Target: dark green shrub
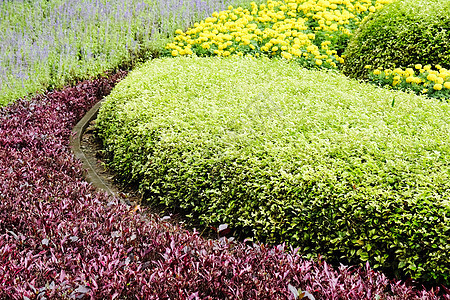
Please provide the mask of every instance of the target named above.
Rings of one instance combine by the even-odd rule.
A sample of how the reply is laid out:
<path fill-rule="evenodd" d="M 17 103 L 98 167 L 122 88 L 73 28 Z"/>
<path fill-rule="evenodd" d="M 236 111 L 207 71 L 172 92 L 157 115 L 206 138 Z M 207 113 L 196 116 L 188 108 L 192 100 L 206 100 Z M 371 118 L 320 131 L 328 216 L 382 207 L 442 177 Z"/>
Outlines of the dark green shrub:
<path fill-rule="evenodd" d="M 124 181 L 138 183 L 150 202 L 188 210 L 193 219 L 207 225 L 229 224 L 233 228 L 239 228 L 243 236 L 253 236 L 262 241 L 273 243 L 286 241 L 313 256 L 320 253 L 335 262 L 358 263 L 369 261 L 376 268 L 425 281 L 449 283 L 450 265 L 450 207 L 450 149 L 447 142 L 450 137 L 450 105 L 405 93 L 381 89 L 368 84 L 360 84 L 341 75 L 301 69 L 294 63 L 245 59 L 179 58 L 155 60 L 134 71 L 118 85 L 107 99 L 99 114 L 98 127 L 111 158 L 110 166 L 119 171 Z"/>
<path fill-rule="evenodd" d="M 362 24 L 350 41 L 345 53 L 345 62 L 342 71 L 348 76 L 358 78 L 364 78 L 368 75 L 364 65 L 386 68 L 403 67 L 412 67 L 416 64 L 427 64 L 434 65 L 439 64 L 448 69 L 450 65 L 450 1 L 446 0 L 398 0 L 388 5 L 381 10 L 370 16 Z"/>

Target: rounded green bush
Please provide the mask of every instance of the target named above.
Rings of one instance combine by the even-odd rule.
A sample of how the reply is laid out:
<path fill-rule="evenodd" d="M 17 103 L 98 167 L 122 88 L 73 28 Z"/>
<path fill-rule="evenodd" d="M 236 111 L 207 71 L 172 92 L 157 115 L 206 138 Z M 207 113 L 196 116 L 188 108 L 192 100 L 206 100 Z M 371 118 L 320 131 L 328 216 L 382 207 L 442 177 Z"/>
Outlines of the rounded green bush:
<path fill-rule="evenodd" d="M 344 53 L 345 59 L 342 73 L 354 78 L 367 78 L 367 72 L 364 65 L 371 65 L 375 67 L 389 68 L 400 67 L 412 67 L 416 64 L 427 64 L 434 65 L 439 64 L 446 68 L 450 68 L 450 1 L 446 0 L 397 0 L 376 13 L 369 16 L 352 37 Z"/>
<path fill-rule="evenodd" d="M 396 91 L 389 91 L 367 84 L 361 84 L 342 75 L 303 69 L 292 62 L 240 59 L 194 58 L 167 58 L 150 61 L 121 81 L 107 98 L 99 113 L 97 126 L 111 160 L 109 165 L 118 171 L 125 182 L 138 184 L 149 202 L 187 210 L 192 218 L 206 225 L 218 226 L 223 223 L 240 230 L 242 237 L 253 236 L 259 240 L 271 243 L 288 242 L 311 256 L 320 254 L 335 262 L 358 263 L 369 261 L 376 268 L 425 281 L 450 282 L 450 203 L 450 146 L 450 104 Z"/>

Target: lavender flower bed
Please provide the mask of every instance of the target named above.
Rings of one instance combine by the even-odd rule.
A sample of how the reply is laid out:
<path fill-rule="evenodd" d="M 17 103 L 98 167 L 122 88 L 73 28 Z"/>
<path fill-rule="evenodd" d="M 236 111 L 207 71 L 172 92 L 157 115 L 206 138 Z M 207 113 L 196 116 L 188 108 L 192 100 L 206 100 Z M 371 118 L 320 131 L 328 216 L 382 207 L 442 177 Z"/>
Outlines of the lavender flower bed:
<path fill-rule="evenodd" d="M 108 93 L 126 73 L 120 73 L 112 77 L 83 82 L 72 88 L 37 96 L 30 101 L 21 100 L 0 110 L 0 299 L 62 299 L 66 298 L 117 299 L 286 299 L 293 298 L 297 288 L 304 292 L 303 299 L 420 299 L 450 299 L 450 291 L 444 288 L 428 290 L 412 288 L 399 281 L 390 281 L 382 274 L 375 272 L 368 266 L 362 269 L 341 266 L 337 272 L 322 261 L 315 262 L 302 259 L 299 254 L 282 246 L 268 248 L 261 245 L 249 245 L 223 240 L 203 240 L 196 232 L 192 233 L 164 222 L 155 217 L 144 218 L 117 200 L 95 191 L 83 180 L 80 162 L 75 160 L 68 145 L 72 127 L 93 104 Z"/>
<path fill-rule="evenodd" d="M 251 2 L 247 0 L 72 0 L 40 0 L 28 1 L 22 0 L 10 1 L 0 0 L 0 65 L 0 106 L 18 98 L 71 84 L 81 79 L 89 78 L 120 67 L 129 67 L 158 53 L 165 45 L 176 29 L 184 28 L 216 11 L 222 10 L 229 4 L 238 4 Z"/>

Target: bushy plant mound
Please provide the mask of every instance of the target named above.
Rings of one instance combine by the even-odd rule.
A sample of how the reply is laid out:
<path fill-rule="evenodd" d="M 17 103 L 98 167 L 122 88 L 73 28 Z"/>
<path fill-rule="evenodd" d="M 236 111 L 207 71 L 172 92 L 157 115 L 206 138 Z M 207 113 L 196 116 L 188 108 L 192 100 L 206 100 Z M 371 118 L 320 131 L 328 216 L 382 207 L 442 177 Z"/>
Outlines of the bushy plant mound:
<path fill-rule="evenodd" d="M 110 166 L 118 171 L 126 182 L 137 182 L 149 201 L 188 210 L 192 217 L 207 225 L 226 223 L 247 235 L 271 243 L 285 241 L 299 248 L 302 253 L 319 253 L 335 261 L 358 263 L 369 261 L 377 268 L 426 281 L 448 283 L 450 260 L 449 252 L 450 182 L 450 150 L 446 142 L 450 137 L 450 106 L 417 96 L 377 88 L 368 84 L 360 84 L 343 76 L 298 68 L 297 64 L 280 61 L 242 59 L 181 58 L 155 60 L 136 70 L 117 86 L 100 110 L 98 127 L 111 158 Z"/>
<path fill-rule="evenodd" d="M 366 267 L 361 269 L 341 266 L 337 272 L 321 260 L 315 262 L 303 259 L 296 251 L 286 250 L 284 246 L 270 247 L 232 243 L 226 240 L 207 241 L 192 233 L 153 217 L 144 218 L 118 201 L 95 191 L 83 180 L 81 166 L 67 147 L 72 127 L 95 102 L 110 91 L 112 86 L 125 74 L 119 74 L 111 78 L 82 83 L 73 88 L 36 97 L 30 101 L 21 101 L 0 110 L 0 265 L 0 299 L 176 299 L 287 299 L 298 289 L 302 292 L 309 292 L 318 299 L 371 299 L 378 296 L 384 299 L 439 299 L 440 292 L 445 300 L 450 298 L 445 289 L 416 290 L 399 281 L 389 281 L 385 276 Z"/>
<path fill-rule="evenodd" d="M 343 73 L 351 77 L 362 78 L 367 78 L 367 70 L 363 68 L 368 63 L 374 66 L 383 68 L 412 67 L 416 64 L 440 65 L 448 69 L 450 68 L 450 33 L 449 29 L 450 23 L 450 1 L 444 0 L 397 0 L 375 14 L 371 15 L 360 27 L 351 39 L 345 52 L 345 62 L 343 68 Z"/>
<path fill-rule="evenodd" d="M 259 6 L 253 1 L 250 9 L 239 7 L 235 8 L 231 6 L 226 10 L 215 12 L 209 17 L 185 31 L 178 29 L 174 41 L 166 46 L 166 54 L 174 56 L 195 54 L 199 56 L 213 56 L 282 57 L 289 60 L 294 60 L 303 66 L 309 68 L 321 68 L 336 69 L 343 61 L 341 55 L 354 31 L 363 19 L 394 0 L 381 0 L 351 1 L 333 0 L 329 1 L 315 0 L 285 0 L 281 1 L 269 0 Z"/>

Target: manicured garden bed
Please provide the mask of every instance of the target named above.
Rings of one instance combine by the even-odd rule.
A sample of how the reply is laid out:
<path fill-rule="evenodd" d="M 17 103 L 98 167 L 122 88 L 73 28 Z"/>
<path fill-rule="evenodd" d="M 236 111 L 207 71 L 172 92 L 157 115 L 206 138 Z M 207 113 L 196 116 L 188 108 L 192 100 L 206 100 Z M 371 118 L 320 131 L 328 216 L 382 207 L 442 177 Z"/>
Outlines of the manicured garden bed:
<path fill-rule="evenodd" d="M 71 129 L 90 106 L 109 92 L 117 80 L 123 77 L 123 73 L 112 77 L 81 83 L 73 88 L 38 96 L 30 101 L 19 101 L 0 110 L 0 216 L 0 299 L 135 299 L 289 299 L 296 289 L 310 293 L 317 299 L 419 299 L 450 299 L 450 296 L 439 296 L 444 291 L 437 288 L 430 291 L 409 287 L 404 283 L 387 279 L 383 274 L 375 272 L 368 266 L 362 269 L 341 266 L 338 270 L 331 269 L 322 259 L 316 262 L 302 258 L 296 250 L 291 250 L 284 246 L 269 247 L 259 244 L 251 246 L 225 240 L 203 240 L 199 235 L 171 225 L 155 217 L 145 218 L 120 202 L 96 191 L 83 180 L 81 165 L 73 156 L 68 146 Z"/>
<path fill-rule="evenodd" d="M 184 209 L 190 217 L 206 226 L 217 226 L 223 223 L 239 229 L 242 238 L 253 237 L 260 241 L 275 243 L 287 242 L 306 254 L 314 256 L 320 253 L 331 261 L 355 264 L 368 261 L 377 268 L 404 277 L 410 276 L 423 282 L 448 283 L 450 260 L 450 229 L 447 222 L 450 215 L 450 165 L 450 148 L 442 141 L 450 140 L 450 106 L 434 100 L 400 92 L 390 91 L 348 79 L 341 75 L 299 68 L 294 62 L 270 60 L 199 58 L 167 58 L 150 61 L 134 71 L 116 87 L 101 108 L 97 125 L 110 157 L 110 166 L 116 170 L 124 181 L 137 184 L 149 202 Z"/>
<path fill-rule="evenodd" d="M 294 299 L 450 299 L 450 290 L 438 283 L 445 283 L 448 228 L 448 202 L 438 198 L 448 192 L 446 149 L 436 141 L 448 128 L 448 122 L 437 128 L 438 120 L 447 115 L 448 107 L 420 98 L 414 104 L 410 95 L 389 92 L 393 99 L 380 98 L 373 107 L 363 106 L 385 93 L 370 87 L 368 92 L 352 84 L 340 85 L 346 80 L 336 74 L 312 73 L 288 65 L 303 76 L 303 84 L 291 86 L 288 81 L 280 88 L 266 82 L 262 93 L 255 93 L 242 114 L 236 116 L 237 98 L 256 79 L 250 75 L 249 84 L 236 85 L 236 94 L 226 89 L 241 73 L 223 77 L 228 71 L 217 64 L 215 80 L 199 70 L 194 59 L 171 61 L 190 67 L 197 80 L 177 74 L 150 92 L 170 90 L 177 92 L 158 103 L 173 109 L 177 118 L 169 117 L 148 136 L 149 125 L 138 125 L 138 120 L 127 119 L 125 131 L 139 133 L 137 140 L 149 147 L 161 133 L 173 138 L 156 159 L 163 175 L 156 184 L 181 170 L 168 169 L 163 160 L 177 155 L 195 162 L 227 149 L 223 159 L 235 155 L 229 164 L 215 164 L 206 178 L 192 176 L 215 159 L 193 166 L 195 173 L 177 174 L 186 179 L 174 194 L 188 192 L 197 187 L 196 197 L 175 199 L 172 195 L 162 195 L 152 182 L 144 180 L 141 187 L 154 199 L 171 199 L 187 208 L 196 206 L 191 212 L 208 224 L 221 224 L 224 216 L 202 213 L 205 203 L 193 203 L 210 198 L 225 208 L 220 211 L 208 208 L 213 213 L 222 213 L 244 198 L 224 204 L 217 196 L 218 186 L 225 188 L 240 162 L 247 170 L 239 182 L 247 181 L 246 191 L 256 191 L 250 198 L 272 189 L 273 195 L 255 201 L 262 204 L 249 213 L 261 221 L 254 233 L 268 224 L 260 239 L 274 243 L 283 233 L 276 222 L 283 214 L 261 217 L 273 209 L 286 214 L 298 213 L 293 223 L 300 224 L 314 208 L 318 213 L 317 224 L 308 224 L 294 240 L 311 241 L 315 235 L 319 246 L 343 244 L 351 258 L 335 256 L 336 247 L 324 252 L 314 249 L 314 243 L 302 243 L 295 250 L 290 246 L 220 240 L 205 240 L 196 232 L 186 231 L 142 210 L 142 214 L 89 185 L 84 179 L 81 163 L 74 158 L 69 146 L 71 129 L 90 107 L 110 92 L 126 72 L 104 77 L 107 72 L 137 66 L 155 54 L 188 55 L 190 46 L 199 55 L 260 54 L 255 56 L 280 57 L 289 60 L 301 52 L 307 54 L 295 62 L 310 68 L 338 68 L 343 62 L 341 55 L 359 22 L 392 0 L 353 1 L 292 1 L 288 4 L 272 1 L 183 1 L 174 0 L 128 1 L 37 1 L 3 1 L 0 5 L 0 25 L 7 30 L 0 32 L 0 105 L 10 105 L 0 109 L 0 299 Z M 338 164 L 330 171 L 325 163 L 320 169 L 311 161 L 307 184 L 295 191 L 323 195 L 300 210 L 272 200 L 278 195 L 285 196 L 290 184 L 299 178 L 289 175 L 289 168 L 274 174 L 269 167 L 260 172 L 253 167 L 274 158 L 268 165 L 285 165 L 289 147 L 284 147 L 291 137 L 283 139 L 284 131 L 302 125 L 319 137 L 301 145 L 311 150 L 298 159 L 323 158 L 333 143 L 351 131 L 367 143 L 383 120 L 387 130 L 398 130 L 386 144 L 399 145 L 402 138 L 427 155 L 414 165 L 414 151 L 394 152 L 383 168 L 374 163 L 369 169 L 381 168 L 388 179 L 382 185 L 388 196 L 400 191 L 408 200 L 382 203 L 368 199 L 378 187 L 362 181 L 364 168 L 346 174 L 337 186 L 345 197 L 339 201 L 326 187 L 334 186 L 333 170 L 343 170 Z M 365 144 L 365 161 L 358 160 L 357 143 L 356 139 L 335 149 L 333 158 L 354 166 L 371 163 L 370 154 L 379 153 L 373 144 Z M 120 171 L 125 179 L 138 182 L 141 174 L 149 175 L 149 162 L 145 156 L 133 162 L 134 149 L 124 147 L 124 164 L 130 165 Z M 303 119 L 298 120 L 294 109 L 289 116 L 297 123 L 286 124 L 289 102 L 267 100 L 270 96 L 286 94 L 304 99 Z M 325 232 L 335 219 L 348 216 L 353 240 L 345 235 L 331 241 Z M 219 129 L 207 148 L 196 148 L 208 131 L 201 132 L 202 126 L 223 124 L 207 117 L 221 115 L 226 124 Z M 142 103 L 131 102 L 122 116 L 151 116 L 155 108 L 152 103 L 139 112 Z M 362 113 L 335 137 L 327 126 L 335 126 L 354 109 Z M 367 262 L 359 266 L 343 266 L 355 258 L 367 261 L 366 256 L 380 263 L 374 267 L 390 270 L 389 277 L 372 269 Z M 213 109 L 187 110 L 188 121 L 181 114 L 186 107 L 176 107 L 174 101 L 192 100 L 193 109 L 209 102 Z M 375 254 L 391 240 L 395 243 L 385 266 Z M 247 147 L 258 130 L 273 129 L 283 124 L 283 131 L 271 130 L 257 138 L 265 143 L 251 149 Z M 402 275 L 417 277 L 421 282 L 393 280 L 392 265 L 397 262 Z M 358 135 L 358 125 L 370 120 L 373 112 L 381 108 L 380 118 Z M 251 233 L 251 224 L 236 224 L 250 218 L 244 214 L 228 223 Z M 128 102 L 142 92 L 121 94 L 124 84 L 111 96 Z M 234 28 L 232 44 L 224 44 L 222 28 L 226 24 Z M 251 13 L 263 23 L 241 27 Z M 146 92 L 141 98 L 149 100 L 148 88 L 156 82 L 144 81 L 139 83 Z M 208 95 L 224 100 L 231 94 L 229 106 L 212 102 Z M 317 86 L 318 80 L 336 91 L 335 97 Z M 186 145 L 198 155 L 191 156 L 175 152 Z M 179 92 L 175 86 L 189 79 L 192 87 Z M 275 68 L 261 76 L 279 78 L 279 69 Z M 378 220 L 363 226 L 362 218 L 367 211 L 372 213 L 367 220 Z M 219 12 L 228 5 L 241 3 L 243 7 Z M 408 190 L 404 178 L 422 190 Z M 367 230 L 371 226 L 380 226 L 379 236 Z M 417 182 L 416 173 L 434 175 Z M 364 198 L 349 201 L 360 189 Z M 431 136 L 422 135 L 422 130 L 437 129 Z M 276 65 L 281 62 L 264 62 L 259 68 Z M 255 153 L 260 155 L 249 164 L 244 162 Z M 109 130 L 120 130 L 123 123 L 117 122 Z M 316 210 L 329 199 L 333 205 Z M 171 69 L 161 65 L 165 70 L 156 70 L 160 76 Z M 186 132 L 184 125 L 189 125 L 194 135 Z M 188 25 L 191 31 L 191 41 L 186 35 Z M 78 83 L 81 78 L 99 78 Z M 429 257 L 423 266 L 415 263 Z M 243 148 L 248 150 L 244 156 L 238 155 Z M 281 187 L 280 178 L 290 183 Z M 232 46 L 244 51 L 232 53 Z M 248 124 L 257 125 L 245 133 Z M 406 247 L 419 238 L 419 244 Z M 213 18 L 199 21 L 211 13 Z M 209 183 L 219 184 L 205 190 Z M 287 75 L 283 79 L 298 82 Z M 352 96 L 342 101 L 345 93 Z M 325 261 L 336 263 L 331 268 Z M 298 19 L 289 21 L 298 12 Z M 67 83 L 75 86 L 62 89 Z M 422 191 L 424 197 L 414 198 Z M 180 143 L 177 134 L 184 137 Z"/>

